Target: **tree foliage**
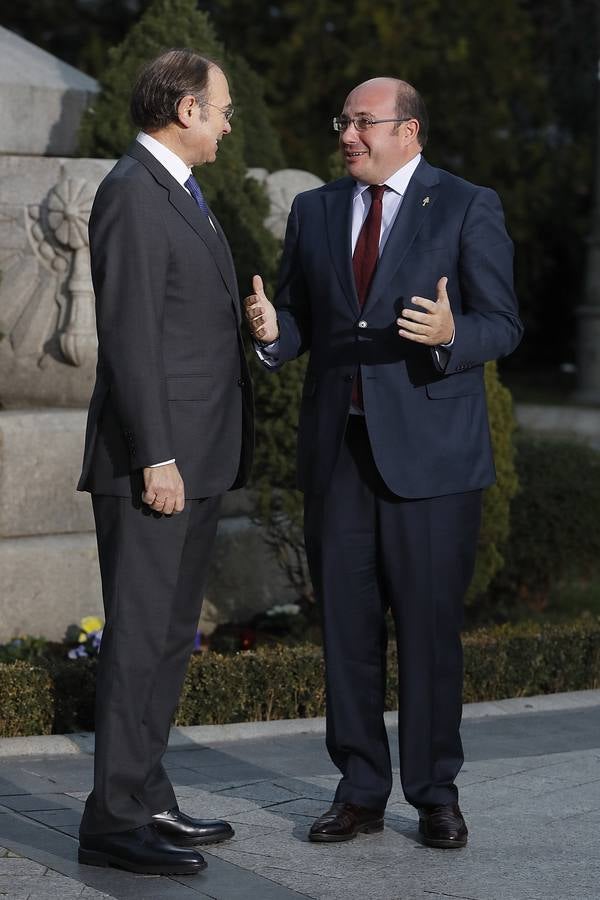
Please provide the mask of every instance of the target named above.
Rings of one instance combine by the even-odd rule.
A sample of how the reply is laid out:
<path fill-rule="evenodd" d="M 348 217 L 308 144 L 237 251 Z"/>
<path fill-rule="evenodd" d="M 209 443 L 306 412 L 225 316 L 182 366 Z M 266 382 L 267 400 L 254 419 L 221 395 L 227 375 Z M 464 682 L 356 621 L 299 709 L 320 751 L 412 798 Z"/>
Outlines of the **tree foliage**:
<path fill-rule="evenodd" d="M 221 61 L 230 78 L 232 98 L 246 109 L 252 107 L 261 126 L 263 138 L 259 148 L 254 145 L 248 157 L 243 117 L 234 118 L 232 131 L 221 143 L 216 165 L 202 167 L 195 173 L 209 202 L 214 208 L 232 246 L 242 293 L 249 293 L 252 274 L 261 271 L 267 283 L 273 283 L 279 249 L 278 243 L 262 224 L 268 210 L 268 202 L 259 183 L 246 177 L 249 159 L 255 165 L 277 165 L 282 157 L 278 139 L 269 123 L 268 112 L 262 98 L 260 80 L 244 61 L 224 51 L 206 14 L 197 10 L 195 0 L 154 0 L 121 43 L 109 51 L 108 64 L 100 80 L 101 92 L 83 118 L 80 139 L 80 153 L 85 156 L 119 157 L 136 134 L 129 116 L 129 99 L 134 82 L 142 65 L 164 50 L 177 46 L 188 46 L 209 57 Z"/>
<path fill-rule="evenodd" d="M 209 13 L 229 56 L 237 53 L 260 75 L 288 164 L 329 177 L 329 160 L 337 145 L 329 123 L 353 85 L 376 74 L 398 75 L 413 81 L 424 95 L 432 116 L 429 160 L 471 180 L 497 188 L 504 201 L 509 227 L 516 243 L 517 284 L 527 331 L 516 360 L 554 363 L 574 358 L 575 307 L 580 303 L 591 193 L 597 59 L 593 35 L 597 28 L 597 0 L 499 0 L 490 4 L 469 0 L 449 5 L 441 0 L 358 0 L 350 5 L 339 0 L 281 0 L 261 7 L 251 0 L 199 0 L 190 4 L 194 21 L 197 6 Z M 147 6 L 150 0 L 32 0 L 3 9 L 3 24 L 96 77 L 104 73 L 107 47 L 121 39 Z M 254 104 L 255 86 L 251 77 L 238 79 L 235 101 L 245 114 L 246 145 L 245 158 L 248 165 L 280 166 L 263 144 L 269 141 L 261 116 L 265 106 Z M 178 42 L 187 45 L 193 38 L 185 17 L 178 24 Z"/>
<path fill-rule="evenodd" d="M 431 137 L 426 152 L 430 161 L 474 182 L 494 187 L 502 197 L 511 234 L 515 240 L 517 286 L 527 330 L 516 360 L 557 363 L 574 355 L 575 307 L 580 301 L 586 230 L 590 204 L 595 77 L 594 33 L 597 0 L 501 0 L 488 4 L 473 0 L 452 4 L 439 0 L 358 0 L 350 5 L 340 0 L 318 0 L 308 5 L 298 0 L 279 0 L 258 17 L 252 0 L 200 0 L 202 8 L 211 10 L 218 32 L 266 77 L 267 93 L 290 165 L 329 177 L 329 160 L 337 142 L 330 128 L 331 117 L 339 112 L 349 89 L 360 81 L 383 73 L 412 81 L 423 94 L 431 115 Z"/>

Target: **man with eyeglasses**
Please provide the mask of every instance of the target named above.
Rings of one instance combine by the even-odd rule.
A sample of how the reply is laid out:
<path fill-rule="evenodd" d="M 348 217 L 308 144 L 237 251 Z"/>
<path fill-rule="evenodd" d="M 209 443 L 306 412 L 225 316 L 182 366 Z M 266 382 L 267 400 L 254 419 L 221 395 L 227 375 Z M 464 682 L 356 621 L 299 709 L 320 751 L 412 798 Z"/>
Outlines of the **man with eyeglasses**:
<path fill-rule="evenodd" d="M 207 864 L 195 846 L 229 839 L 235 833 L 227 821 L 194 819 L 180 811 L 162 759 L 196 633 L 222 493 L 244 484 L 250 467 L 253 441 L 252 390 L 240 332 L 241 310 L 234 267 L 226 237 L 190 168 L 215 162 L 220 142 L 231 130 L 232 107 L 227 78 L 218 65 L 190 50 L 174 49 L 148 63 L 133 90 L 130 113 L 141 132 L 97 190 L 90 219 L 90 247 L 99 343 L 97 377 L 90 406 L 80 489 L 92 492 L 106 619 L 99 658 L 96 698 L 94 788 L 87 800 L 80 828 L 79 862 L 91 865 L 117 867 L 146 874 L 190 874 L 202 871 Z"/>
<path fill-rule="evenodd" d="M 522 333 L 513 286 L 512 247 L 497 194 L 429 165 L 421 154 L 427 140 L 428 116 L 421 96 L 408 82 L 378 77 L 358 86 L 347 97 L 342 114 L 333 121 L 349 176 L 296 197 L 290 212 L 275 308 L 266 298 L 260 277 L 253 278 L 253 294 L 246 299 L 246 314 L 263 363 L 274 370 L 306 351 L 309 355 L 298 429 L 298 484 L 305 494 L 305 539 L 312 580 L 322 610 L 327 688 L 327 748 L 341 775 L 332 807 L 313 823 L 308 837 L 315 842 L 338 842 L 381 830 L 392 783 L 392 766 L 383 716 L 386 666 L 386 610 L 394 616 L 398 649 L 400 772 L 405 799 L 418 810 L 420 835 L 428 846 L 450 849 L 464 847 L 468 839 L 455 781 L 464 759 L 459 731 L 462 705 L 462 652 L 460 636 L 463 599 L 473 573 L 480 521 L 482 492 L 495 478 L 486 408 L 483 363 L 507 355 L 517 346 Z"/>

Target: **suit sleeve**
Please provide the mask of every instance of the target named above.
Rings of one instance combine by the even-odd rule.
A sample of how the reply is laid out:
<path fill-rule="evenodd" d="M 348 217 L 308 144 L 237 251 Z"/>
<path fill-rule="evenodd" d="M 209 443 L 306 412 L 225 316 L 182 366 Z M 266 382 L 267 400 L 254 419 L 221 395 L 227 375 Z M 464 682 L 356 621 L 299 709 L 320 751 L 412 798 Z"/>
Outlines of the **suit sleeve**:
<path fill-rule="evenodd" d="M 300 219 L 298 205 L 298 197 L 293 202 L 288 219 L 279 277 L 278 288 L 275 298 L 280 334 L 278 350 L 278 366 L 301 355 L 310 348 L 311 334 L 311 321 L 309 296 L 302 270 L 300 254 Z"/>
<path fill-rule="evenodd" d="M 162 332 L 169 251 L 168 237 L 164 223 L 144 185 L 132 179 L 122 178 L 106 182 L 97 195 L 90 219 L 90 244 L 99 346 L 99 359 L 109 384 L 110 395 L 130 453 L 132 470 L 175 457 L 168 404 L 162 346 Z"/>
<path fill-rule="evenodd" d="M 513 246 L 505 227 L 503 211 L 498 195 L 490 189 L 480 189 L 475 193 L 466 213 L 461 231 L 458 266 L 461 298 L 460 313 L 455 315 L 455 337 L 452 346 L 446 349 L 439 361 L 433 363 L 446 374 L 451 374 L 504 356 L 513 351 L 521 339 L 523 327 L 518 315 L 518 306 L 513 284 Z M 448 290 L 451 298 L 456 286 L 449 283 Z"/>

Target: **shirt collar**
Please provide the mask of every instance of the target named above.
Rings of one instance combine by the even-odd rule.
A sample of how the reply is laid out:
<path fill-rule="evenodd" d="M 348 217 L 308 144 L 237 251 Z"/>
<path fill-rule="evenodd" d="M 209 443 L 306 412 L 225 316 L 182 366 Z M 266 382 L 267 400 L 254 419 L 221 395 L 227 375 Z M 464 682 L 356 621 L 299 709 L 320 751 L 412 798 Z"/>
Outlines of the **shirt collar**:
<path fill-rule="evenodd" d="M 394 173 L 384 182 L 386 186 L 401 196 L 406 192 L 409 182 L 417 167 L 421 159 L 421 154 L 419 153 L 412 159 Z M 364 192 L 370 185 L 357 179 L 354 194 L 355 198 Z"/>
<path fill-rule="evenodd" d="M 172 151 L 159 141 L 141 130 L 136 137 L 136 140 L 146 148 L 169 173 L 179 183 L 183 186 L 191 174 L 191 170 L 176 153 Z"/>

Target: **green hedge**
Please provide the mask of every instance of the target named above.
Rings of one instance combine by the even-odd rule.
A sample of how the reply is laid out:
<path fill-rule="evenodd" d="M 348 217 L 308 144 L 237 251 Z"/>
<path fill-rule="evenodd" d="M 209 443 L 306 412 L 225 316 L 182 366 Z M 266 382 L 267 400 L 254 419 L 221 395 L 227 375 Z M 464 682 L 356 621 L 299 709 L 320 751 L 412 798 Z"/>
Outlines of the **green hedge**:
<path fill-rule="evenodd" d="M 29 734 L 48 734 L 52 732 L 54 707 L 54 693 L 52 680 L 47 671 L 42 668 L 18 661 L 10 664 L 0 664 L 0 736 L 8 737 Z"/>
<path fill-rule="evenodd" d="M 533 435 L 526 432 L 518 435 L 516 460 L 520 491 L 512 501 L 510 515 L 510 537 L 503 551 L 505 565 L 492 582 L 487 595 L 478 601 L 485 612 L 510 612 L 516 605 L 542 610 L 547 606 L 552 589 L 558 584 L 572 578 L 588 578 L 600 572 L 600 529 L 598 525 L 598 513 L 600 509 L 600 453 L 585 445 L 564 439 Z"/>
<path fill-rule="evenodd" d="M 325 704 L 323 666 L 320 648 L 310 644 L 293 647 L 280 646 L 232 655 L 209 653 L 192 656 L 175 721 L 179 725 L 216 724 L 229 722 L 324 716 Z M 600 686 L 600 620 L 587 617 L 568 624 L 542 626 L 531 623 L 482 629 L 465 635 L 465 702 L 594 688 Z M 3 702 L 0 717 L 0 736 L 57 733 L 93 729 L 93 698 L 95 663 L 77 660 L 50 664 L 46 667 L 18 663 L 0 664 L 0 696 Z M 395 650 L 392 646 L 388 658 L 387 709 L 397 706 L 397 671 Z"/>

